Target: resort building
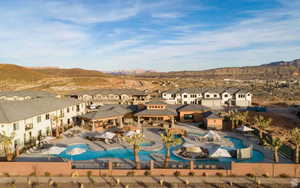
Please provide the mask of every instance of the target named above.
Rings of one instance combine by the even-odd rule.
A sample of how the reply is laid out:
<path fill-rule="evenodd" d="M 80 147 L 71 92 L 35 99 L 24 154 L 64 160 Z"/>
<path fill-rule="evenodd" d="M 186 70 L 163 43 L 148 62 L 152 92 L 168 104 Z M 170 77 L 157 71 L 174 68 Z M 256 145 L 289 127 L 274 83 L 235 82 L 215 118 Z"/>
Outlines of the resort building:
<path fill-rule="evenodd" d="M 133 123 L 133 112 L 136 111 L 135 106 L 131 105 L 106 105 L 101 107 L 94 111 L 89 112 L 84 115 L 80 116 L 83 121 L 84 125 L 89 129 L 93 131 L 101 131 L 104 129 L 116 127 L 123 128 L 124 124 L 128 124 Z"/>
<path fill-rule="evenodd" d="M 95 104 L 95 105 L 114 104 L 127 104 L 129 105 L 144 104 L 147 102 L 149 102 L 150 96 L 146 94 L 146 92 L 134 89 L 98 89 L 94 90 L 82 91 L 74 93 L 73 93 L 67 96 L 83 101 L 88 105 Z"/>
<path fill-rule="evenodd" d="M 76 117 L 85 113 L 85 103 L 77 100 L 71 99 L 61 99 L 53 97 L 43 98 L 37 98 L 28 100 L 14 101 L 0 101 L 0 132 L 4 135 L 12 138 L 14 150 L 16 147 L 20 148 L 24 147 L 27 143 L 31 143 L 36 141 L 44 136 L 50 135 L 57 130 L 56 129 L 76 123 Z"/>
<path fill-rule="evenodd" d="M 175 118 L 177 115 L 177 113 L 175 109 L 169 107 L 165 102 L 158 100 L 154 100 L 152 101 L 147 103 L 145 109 L 134 114 L 137 118 L 137 120 L 138 126 L 145 125 L 158 126 L 162 126 L 168 128 L 172 128 L 174 125 Z"/>
<path fill-rule="evenodd" d="M 199 122 L 204 120 L 205 114 L 209 109 L 209 108 L 201 106 L 202 105 L 193 104 L 189 104 L 191 105 L 184 105 L 182 106 L 177 110 L 179 114 L 179 121 L 184 122 Z"/>
<path fill-rule="evenodd" d="M 169 104 L 199 104 L 206 107 L 215 108 L 220 108 L 223 106 L 231 106 L 244 107 L 251 106 L 252 102 L 252 95 L 249 90 L 234 88 L 184 88 L 180 89 L 173 89 L 163 92 L 162 93 L 162 98 Z"/>
<path fill-rule="evenodd" d="M 28 90 L 22 90 L 18 91 L 0 91 L 0 101 L 4 100 L 7 101 L 18 101 L 32 99 L 50 97 L 58 97 L 58 95 L 44 91 Z"/>

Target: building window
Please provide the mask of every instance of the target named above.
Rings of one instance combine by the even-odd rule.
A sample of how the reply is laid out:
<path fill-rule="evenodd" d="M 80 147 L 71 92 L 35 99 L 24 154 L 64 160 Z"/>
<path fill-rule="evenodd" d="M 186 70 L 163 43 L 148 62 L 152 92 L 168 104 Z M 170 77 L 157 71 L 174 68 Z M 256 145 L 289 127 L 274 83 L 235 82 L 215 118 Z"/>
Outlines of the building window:
<path fill-rule="evenodd" d="M 228 96 L 228 94 L 226 94 L 223 96 L 227 98 Z"/>
<path fill-rule="evenodd" d="M 187 98 L 187 95 L 183 95 L 184 98 Z"/>
<path fill-rule="evenodd" d="M 50 119 L 50 115 L 48 114 L 46 114 L 45 119 L 48 120 Z"/>
<path fill-rule="evenodd" d="M 67 113 L 71 112 L 70 111 L 69 107 L 68 109 L 67 107 Z"/>
<path fill-rule="evenodd" d="M 80 105 L 76 105 L 76 111 L 79 112 L 80 110 Z"/>
<path fill-rule="evenodd" d="M 13 130 L 15 131 L 19 130 L 19 124 L 18 123 L 14 123 L 13 126 Z"/>
<path fill-rule="evenodd" d="M 184 114 L 184 119 L 187 120 L 192 120 L 193 119 L 193 115 L 191 114 Z"/>
<path fill-rule="evenodd" d="M 217 98 L 217 94 L 214 94 L 214 97 Z"/>
<path fill-rule="evenodd" d="M 37 122 L 40 123 L 41 121 L 41 116 L 38 116 L 37 118 Z"/>
<path fill-rule="evenodd" d="M 211 97 L 209 96 L 211 95 L 206 95 L 207 98 Z"/>

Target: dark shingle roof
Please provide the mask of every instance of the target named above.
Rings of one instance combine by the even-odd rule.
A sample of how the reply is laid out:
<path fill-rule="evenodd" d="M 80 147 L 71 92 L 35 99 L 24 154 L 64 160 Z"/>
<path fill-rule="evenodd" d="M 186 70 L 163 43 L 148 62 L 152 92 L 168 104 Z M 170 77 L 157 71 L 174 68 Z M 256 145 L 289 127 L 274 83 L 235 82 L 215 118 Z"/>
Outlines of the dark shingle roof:
<path fill-rule="evenodd" d="M 135 114 L 135 116 L 139 116 L 143 115 L 148 116 L 146 115 L 153 116 L 151 115 L 158 116 L 175 116 L 177 115 L 176 111 L 175 111 L 171 109 L 161 109 L 157 110 L 159 109 L 155 110 L 146 109 L 144 110 L 139 112 Z"/>
<path fill-rule="evenodd" d="M 166 105 L 168 104 L 163 101 L 158 99 L 153 99 L 155 100 L 152 100 L 149 102 L 145 104 L 158 105 Z"/>
<path fill-rule="evenodd" d="M 205 118 L 207 119 L 223 119 L 223 118 L 214 113 L 212 113 Z"/>
<path fill-rule="evenodd" d="M 87 119 L 94 120 L 100 119 L 113 117 L 118 116 L 122 116 L 132 112 L 134 111 L 129 107 L 131 106 L 117 105 L 104 105 L 106 106 L 101 107 L 96 111 L 90 112 L 86 114 L 81 116 L 82 117 Z"/>
<path fill-rule="evenodd" d="M 71 94 L 78 95 L 86 95 L 84 94 L 90 95 L 94 95 L 101 94 L 106 95 L 111 94 L 120 95 L 124 94 L 131 95 L 145 95 L 147 94 L 143 91 L 134 89 L 97 89 L 93 90 L 89 90 L 81 91 L 73 93 Z"/>
<path fill-rule="evenodd" d="M 55 111 L 58 110 L 71 106 L 82 103 L 82 102 L 79 101 L 74 99 L 61 99 L 53 97 L 48 97 L 50 98 L 42 98 L 20 101 L 0 101 L 0 123 L 9 123 L 18 121 L 33 117 L 42 114 Z"/>
<path fill-rule="evenodd" d="M 201 111 L 208 110 L 208 108 L 200 105 L 194 104 L 187 104 L 189 105 L 185 105 L 178 109 L 179 112 L 188 111 Z"/>

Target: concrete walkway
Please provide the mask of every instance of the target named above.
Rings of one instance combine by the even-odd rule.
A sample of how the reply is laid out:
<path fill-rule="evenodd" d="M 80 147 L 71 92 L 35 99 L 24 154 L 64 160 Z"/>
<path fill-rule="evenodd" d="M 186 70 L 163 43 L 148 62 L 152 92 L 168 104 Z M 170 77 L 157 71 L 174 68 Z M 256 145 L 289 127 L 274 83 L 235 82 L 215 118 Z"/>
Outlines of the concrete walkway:
<path fill-rule="evenodd" d="M 0 187 L 4 184 L 12 184 L 13 181 L 15 185 L 22 184 L 30 185 L 37 184 L 65 184 L 69 183 L 78 184 L 89 184 L 106 186 L 111 187 L 172 187 L 181 185 L 185 185 L 185 187 L 199 187 L 197 185 L 229 185 L 230 188 L 235 185 L 248 185 L 248 187 L 256 186 L 258 181 L 264 185 L 275 185 L 273 184 L 281 185 L 285 187 L 296 187 L 300 181 L 300 179 L 292 178 L 262 178 L 260 177 L 255 180 L 255 178 L 241 177 L 176 177 L 172 176 L 168 177 L 159 177 L 149 176 L 145 177 L 139 176 L 133 177 L 74 177 L 76 178 L 68 177 L 4 177 L 0 179 Z M 160 186 L 162 182 L 164 186 Z M 244 186 L 237 186 L 242 187 Z"/>

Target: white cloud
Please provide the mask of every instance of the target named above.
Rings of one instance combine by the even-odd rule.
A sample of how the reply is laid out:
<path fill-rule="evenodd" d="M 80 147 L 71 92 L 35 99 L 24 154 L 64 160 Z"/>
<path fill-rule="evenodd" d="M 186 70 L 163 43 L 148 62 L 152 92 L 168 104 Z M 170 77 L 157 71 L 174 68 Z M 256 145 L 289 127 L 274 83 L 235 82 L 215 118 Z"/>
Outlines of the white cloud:
<path fill-rule="evenodd" d="M 167 19 L 173 19 L 177 18 L 184 17 L 184 15 L 180 13 L 174 12 L 170 12 L 168 13 L 156 13 L 152 14 L 153 19 L 154 18 Z"/>

